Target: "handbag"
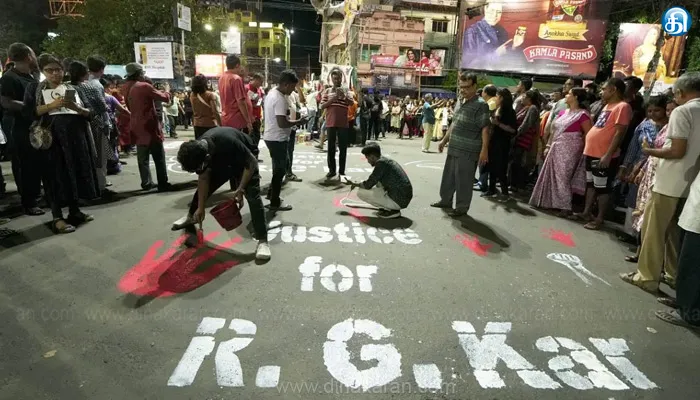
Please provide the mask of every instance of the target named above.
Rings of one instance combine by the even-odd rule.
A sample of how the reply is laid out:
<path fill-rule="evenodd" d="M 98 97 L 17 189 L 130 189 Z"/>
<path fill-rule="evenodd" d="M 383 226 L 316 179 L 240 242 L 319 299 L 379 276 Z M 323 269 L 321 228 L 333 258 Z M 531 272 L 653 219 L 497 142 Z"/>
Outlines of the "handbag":
<path fill-rule="evenodd" d="M 48 126 L 44 126 L 46 119 L 46 113 L 30 125 L 29 134 L 30 144 L 34 149 L 41 150 L 46 150 L 51 147 L 53 140 L 53 136 L 51 131 L 51 127 L 53 120 L 49 124 Z M 42 95 L 41 92 L 41 85 L 37 86 L 36 101 L 36 107 L 38 108 L 41 104 Z"/>

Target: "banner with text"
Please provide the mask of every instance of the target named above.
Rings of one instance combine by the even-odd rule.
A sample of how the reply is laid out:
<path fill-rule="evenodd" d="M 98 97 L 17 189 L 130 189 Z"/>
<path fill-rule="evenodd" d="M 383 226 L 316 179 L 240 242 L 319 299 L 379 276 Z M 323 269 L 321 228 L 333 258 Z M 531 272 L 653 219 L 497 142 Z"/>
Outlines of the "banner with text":
<path fill-rule="evenodd" d="M 135 61 L 143 65 L 146 76 L 153 79 L 174 79 L 173 52 L 173 42 L 134 42 Z"/>
<path fill-rule="evenodd" d="M 620 32 L 617 43 L 613 67 L 613 76 L 620 78 L 624 78 L 628 76 L 636 76 L 644 81 L 644 87 L 648 88 L 654 79 L 656 80 L 652 93 L 661 93 L 673 85 L 679 76 L 682 58 L 686 42 L 686 36 L 677 36 L 666 39 L 663 45 L 657 67 L 655 71 L 647 72 L 649 64 L 654 56 L 659 35 L 663 32 L 660 25 L 624 23 L 620 25 Z"/>
<path fill-rule="evenodd" d="M 195 70 L 197 75 L 201 74 L 208 78 L 217 78 L 223 75 L 225 71 L 225 55 L 219 54 L 199 54 L 195 56 Z"/>
<path fill-rule="evenodd" d="M 535 0 L 524 2 L 506 2 L 485 0 L 477 3 L 483 6 L 483 15 L 471 19 L 464 16 L 462 39 L 462 58 L 459 66 L 467 69 L 511 72 L 546 75 L 578 75 L 591 77 L 596 75 L 606 30 L 607 19 L 612 5 L 610 0 Z"/>
<path fill-rule="evenodd" d="M 428 76 L 442 76 L 446 51 L 445 49 L 420 50 L 421 49 L 406 49 L 402 55 L 372 55 L 370 61 L 370 68 L 373 72 L 377 67 L 385 67 L 402 68 L 414 70 L 417 75 Z"/>

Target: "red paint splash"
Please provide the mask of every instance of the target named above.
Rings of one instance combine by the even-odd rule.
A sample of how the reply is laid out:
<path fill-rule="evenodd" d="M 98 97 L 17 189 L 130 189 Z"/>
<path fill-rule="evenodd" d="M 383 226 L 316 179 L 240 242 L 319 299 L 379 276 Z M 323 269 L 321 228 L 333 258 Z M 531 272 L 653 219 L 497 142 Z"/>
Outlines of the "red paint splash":
<path fill-rule="evenodd" d="M 212 248 L 203 246 L 181 249 L 182 245 L 189 235 L 183 235 L 171 243 L 171 247 L 158 257 L 159 252 L 165 241 L 160 240 L 152 244 L 140 261 L 124 274 L 118 284 L 118 289 L 123 292 L 141 296 L 158 297 L 167 297 L 188 292 L 203 286 L 239 263 L 239 261 L 230 259 L 229 255 L 220 255 L 226 250 L 241 242 L 241 237 L 232 238 L 220 245 L 216 245 Z M 211 241 L 220 235 L 220 232 L 212 232 L 204 237 L 204 241 Z M 212 263 L 203 269 L 199 268 L 208 262 Z"/>
<path fill-rule="evenodd" d="M 347 213 L 359 221 L 366 224 L 369 220 L 369 216 L 365 215 L 360 209 L 350 207 L 346 207 L 344 204 L 345 202 L 356 203 L 363 203 L 353 192 L 348 196 L 336 196 L 333 200 L 333 205 L 338 208 L 345 209 Z"/>
<path fill-rule="evenodd" d="M 493 244 L 481 243 L 477 236 L 462 235 L 458 235 L 454 237 L 458 241 L 462 243 L 462 245 L 470 250 L 478 256 L 483 257 L 487 255 L 490 250 L 493 246 Z"/>
<path fill-rule="evenodd" d="M 568 247 L 577 247 L 573 239 L 573 233 L 566 233 L 562 231 L 553 229 L 545 230 L 544 229 L 543 234 L 550 239 L 559 242 Z"/>

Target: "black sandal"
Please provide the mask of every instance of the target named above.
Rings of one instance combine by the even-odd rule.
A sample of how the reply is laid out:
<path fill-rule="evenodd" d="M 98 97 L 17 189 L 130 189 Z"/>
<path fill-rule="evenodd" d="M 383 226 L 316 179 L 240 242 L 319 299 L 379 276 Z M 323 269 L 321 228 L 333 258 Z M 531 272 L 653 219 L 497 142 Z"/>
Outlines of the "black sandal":
<path fill-rule="evenodd" d="M 63 219 L 55 219 L 52 223 L 52 230 L 57 234 L 64 234 L 71 233 L 75 232 L 76 228 L 72 225 L 67 222 Z M 58 225 L 61 221 L 64 224 L 62 228 L 59 228 Z"/>

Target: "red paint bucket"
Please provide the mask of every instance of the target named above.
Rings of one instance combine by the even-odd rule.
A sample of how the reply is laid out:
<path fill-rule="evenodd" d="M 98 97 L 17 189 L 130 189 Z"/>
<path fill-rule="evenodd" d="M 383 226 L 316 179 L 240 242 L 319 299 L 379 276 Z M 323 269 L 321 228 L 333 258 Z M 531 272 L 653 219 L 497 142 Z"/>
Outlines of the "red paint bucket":
<path fill-rule="evenodd" d="M 217 221 L 224 230 L 230 231 L 236 228 L 242 224 L 242 217 L 237 203 L 234 199 L 233 200 L 225 201 L 218 204 L 210 211 L 211 214 Z"/>

